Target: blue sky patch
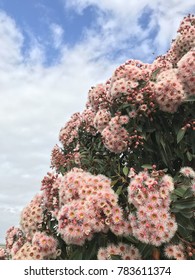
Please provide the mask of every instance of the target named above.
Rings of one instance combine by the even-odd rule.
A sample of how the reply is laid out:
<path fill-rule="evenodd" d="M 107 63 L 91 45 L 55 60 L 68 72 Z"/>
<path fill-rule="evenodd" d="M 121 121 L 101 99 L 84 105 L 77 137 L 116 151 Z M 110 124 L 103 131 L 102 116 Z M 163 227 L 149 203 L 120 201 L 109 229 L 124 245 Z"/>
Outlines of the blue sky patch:
<path fill-rule="evenodd" d="M 149 6 L 146 6 L 143 10 L 143 12 L 139 18 L 138 20 L 138 24 L 140 25 L 142 29 L 147 29 L 149 24 L 151 20 L 151 18 L 153 11 Z"/>
<path fill-rule="evenodd" d="M 72 47 L 79 42 L 83 40 L 85 34 L 85 30 L 89 28 L 95 24 L 97 15 L 95 7 L 91 6 L 84 9 L 82 13 L 78 14 L 77 12 L 72 9 L 65 9 L 63 2 L 59 0 L 55 1 L 51 0 L 44 1 L 44 0 L 35 1 L 17 0 L 0 0 L 0 9 L 7 13 L 7 15 L 13 18 L 21 30 L 24 37 L 24 44 L 22 50 L 23 54 L 27 54 L 33 42 L 32 38 L 36 38 L 36 40 L 39 44 L 43 46 L 46 56 L 46 65 L 52 64 L 58 61 L 60 57 L 60 51 L 54 47 L 54 41 L 52 36 L 51 27 L 52 24 L 58 24 L 63 30 L 62 42 L 71 48 Z"/>

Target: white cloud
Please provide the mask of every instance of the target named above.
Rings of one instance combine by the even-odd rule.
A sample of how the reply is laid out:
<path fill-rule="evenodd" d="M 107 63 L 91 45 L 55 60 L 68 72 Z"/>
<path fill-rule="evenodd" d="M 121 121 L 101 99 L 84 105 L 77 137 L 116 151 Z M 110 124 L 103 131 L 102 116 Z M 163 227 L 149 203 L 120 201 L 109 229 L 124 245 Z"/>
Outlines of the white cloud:
<path fill-rule="evenodd" d="M 22 45 L 23 41 L 23 37 L 22 35 L 17 28 L 15 22 L 11 19 L 7 17 L 5 13 L 1 12 L 0 13 L 0 36 L 1 40 L 0 55 L 0 69 L 4 70 L 4 71 L 8 70 L 8 67 L 13 66 L 18 63 L 20 62 L 21 58 L 20 49 Z"/>
<path fill-rule="evenodd" d="M 57 49 L 62 45 L 63 40 L 63 36 L 64 32 L 63 28 L 59 25 L 55 23 L 52 23 L 50 27 L 52 34 L 54 47 Z"/>
<path fill-rule="evenodd" d="M 150 36 L 150 32 L 154 29 L 159 29 L 156 38 L 152 41 L 148 40 L 147 52 L 145 58 L 145 61 L 149 55 L 149 61 L 152 57 L 151 55 L 154 51 L 158 54 L 162 54 L 166 52 L 172 39 L 176 35 L 176 31 L 182 18 L 189 13 L 195 11 L 195 5 L 193 0 L 184 1 L 182 0 L 172 0 L 168 1 L 160 0 L 138 0 L 140 1 L 132 0 L 69 0 L 65 0 L 65 7 L 71 9 L 71 8 L 75 10 L 79 13 L 83 13 L 87 7 L 93 7 L 97 9 L 98 18 L 97 22 L 100 26 L 100 35 L 96 34 L 96 37 L 100 38 L 104 37 L 103 43 L 108 46 L 110 42 L 112 47 L 116 47 L 116 44 L 121 45 L 125 44 L 126 40 L 128 40 L 128 45 L 131 50 L 129 54 L 135 53 L 137 46 L 143 43 L 146 46 L 145 40 Z M 143 16 L 144 8 L 150 8 L 152 14 L 149 26 L 144 31 L 141 27 L 138 20 Z M 136 46 L 134 50 L 134 42 Z M 140 58 L 144 58 L 140 54 Z"/>
<path fill-rule="evenodd" d="M 7 210 L 15 206 L 24 207 L 40 189 L 40 184 L 43 177 L 49 169 L 50 165 L 50 153 L 53 147 L 58 141 L 58 134 L 60 129 L 68 119 L 72 113 L 83 110 L 86 102 L 88 89 L 93 85 L 111 75 L 113 67 L 103 60 L 98 62 L 91 61 L 91 56 L 93 52 L 90 48 L 86 51 L 85 44 L 70 50 L 65 45 L 60 49 L 63 53 L 62 60 L 56 65 L 48 67 L 43 65 L 44 50 L 45 46 L 41 46 L 35 39 L 31 48 L 26 55 L 22 54 L 22 44 L 24 39 L 21 30 L 18 29 L 14 21 L 4 13 L 0 13 L 0 31 L 2 42 L 0 52 L 0 166 L 0 206 L 5 205 L 5 207 L 0 209 L 0 216 L 1 228 L 10 227 L 10 222 L 16 221 L 12 224 L 17 224 L 18 214 L 14 214 Z"/>

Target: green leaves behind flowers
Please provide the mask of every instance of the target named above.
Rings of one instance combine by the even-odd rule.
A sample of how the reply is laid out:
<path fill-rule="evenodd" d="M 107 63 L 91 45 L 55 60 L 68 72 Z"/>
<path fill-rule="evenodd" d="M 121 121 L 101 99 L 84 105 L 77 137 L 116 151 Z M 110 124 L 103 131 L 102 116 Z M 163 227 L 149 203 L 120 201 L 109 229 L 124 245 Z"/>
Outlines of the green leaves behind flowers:
<path fill-rule="evenodd" d="M 178 131 L 177 136 L 177 144 L 182 140 L 186 132 L 186 128 L 184 128 L 186 127 L 182 128 Z"/>

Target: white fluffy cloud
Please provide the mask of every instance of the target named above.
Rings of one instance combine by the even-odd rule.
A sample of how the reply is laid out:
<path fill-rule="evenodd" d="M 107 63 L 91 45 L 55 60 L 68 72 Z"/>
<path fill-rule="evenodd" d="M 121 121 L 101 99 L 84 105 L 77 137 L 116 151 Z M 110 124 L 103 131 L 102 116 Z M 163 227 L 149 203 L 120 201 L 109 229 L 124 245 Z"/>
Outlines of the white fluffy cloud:
<path fill-rule="evenodd" d="M 101 41 L 103 36 L 104 47 L 108 48 L 109 44 L 111 50 L 115 48 L 118 43 L 129 53 L 130 57 L 138 51 L 140 52 L 136 57 L 150 61 L 155 57 L 151 54 L 154 52 L 158 55 L 166 52 L 172 38 L 176 36 L 176 31 L 182 18 L 189 13 L 195 10 L 194 0 L 185 1 L 181 0 L 171 0 L 167 1 L 161 0 L 138 0 L 140 1 L 132 0 L 64 0 L 65 7 L 76 10 L 78 13 L 82 13 L 87 7 L 93 7 L 97 10 L 98 16 L 97 24 L 98 23 L 100 27 L 99 34 L 95 34 L 96 39 Z M 151 14 L 150 22 L 147 27 L 141 26 L 139 21 L 143 18 L 145 10 L 149 10 Z M 157 31 L 154 41 L 149 39 L 152 32 Z M 141 46 L 137 49 L 137 45 Z"/>
<path fill-rule="evenodd" d="M 40 188 L 40 183 L 50 166 L 50 151 L 57 142 L 59 130 L 74 112 L 83 110 L 86 102 L 88 89 L 92 86 L 109 78 L 117 65 L 132 57 L 148 60 L 153 58 L 152 52 L 156 50 L 156 56 L 165 50 L 177 28 L 180 20 L 193 6 L 193 1 L 172 1 L 149 1 L 143 0 L 139 1 L 119 0 L 112 1 L 104 0 L 72 0 L 68 2 L 69 9 L 73 8 L 80 13 L 87 7 L 93 4 L 96 8 L 97 16 L 92 28 L 86 30 L 82 41 L 70 49 L 62 40 L 63 30 L 61 26 L 54 23 L 50 24 L 54 45 L 61 54 L 60 60 L 51 66 L 45 65 L 46 54 L 45 50 L 46 46 L 35 38 L 31 38 L 32 42 L 30 49 L 23 51 L 26 39 L 22 30 L 17 26 L 16 22 L 3 12 L 0 12 L 0 35 L 1 39 L 0 58 L 0 192 L 0 220 L 1 224 L 0 243 L 4 241 L 5 229 L 14 224 L 18 225 L 20 209 L 26 205 Z M 147 5 L 150 9 L 152 15 L 148 26 L 144 29 L 140 24 L 138 19 L 142 15 Z M 156 29 L 156 34 L 154 38 L 149 35 Z"/>
<path fill-rule="evenodd" d="M 63 40 L 63 36 L 64 32 L 63 28 L 59 25 L 55 23 L 53 23 L 53 25 L 52 23 L 50 27 L 52 34 L 54 47 L 57 49 L 62 45 Z"/>
<path fill-rule="evenodd" d="M 72 113 L 83 110 L 86 102 L 88 89 L 93 85 L 111 75 L 113 67 L 105 61 L 101 64 L 100 60 L 96 62 L 91 60 L 92 51 L 80 45 L 71 50 L 64 45 L 61 49 L 62 55 L 62 60 L 56 65 L 48 67 L 44 66 L 44 46 L 40 46 L 35 40 L 30 50 L 23 56 L 22 51 L 24 39 L 21 31 L 13 20 L 4 13 L 0 13 L 0 35 L 2 41 L 0 51 L 0 166 L 0 219 L 1 223 L 0 242 L 3 242 L 4 235 L 3 231 L 11 225 L 11 223 L 18 224 L 19 218 L 19 213 L 18 209 L 25 206 L 40 189 L 40 183 L 43 177 L 49 169 L 50 165 L 50 153 L 52 148 L 58 141 L 58 134 L 60 129 L 68 119 Z"/>

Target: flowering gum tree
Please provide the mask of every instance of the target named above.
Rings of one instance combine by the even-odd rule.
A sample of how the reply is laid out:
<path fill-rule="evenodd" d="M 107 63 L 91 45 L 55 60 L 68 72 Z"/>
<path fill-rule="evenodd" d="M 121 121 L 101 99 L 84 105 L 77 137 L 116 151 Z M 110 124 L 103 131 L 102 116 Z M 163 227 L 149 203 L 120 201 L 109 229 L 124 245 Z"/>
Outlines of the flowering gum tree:
<path fill-rule="evenodd" d="M 51 166 L 53 171 L 48 173 L 42 180 L 41 190 L 24 209 L 21 214 L 20 228 L 11 227 L 7 232 L 6 241 L 6 249 L 0 249 L 0 259 L 127 259 L 195 259 L 194 220 L 195 194 L 195 109 L 194 105 L 195 97 L 195 18 L 192 14 L 183 19 L 180 25 L 177 38 L 172 42 L 170 49 L 165 55 L 157 57 L 151 65 L 137 60 L 128 60 L 117 68 L 110 79 L 103 83 L 91 88 L 89 92 L 85 110 L 81 113 L 75 113 L 60 131 L 59 138 L 60 143 L 53 148 L 51 155 Z"/>

